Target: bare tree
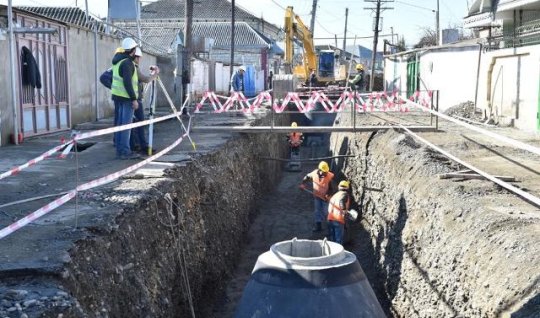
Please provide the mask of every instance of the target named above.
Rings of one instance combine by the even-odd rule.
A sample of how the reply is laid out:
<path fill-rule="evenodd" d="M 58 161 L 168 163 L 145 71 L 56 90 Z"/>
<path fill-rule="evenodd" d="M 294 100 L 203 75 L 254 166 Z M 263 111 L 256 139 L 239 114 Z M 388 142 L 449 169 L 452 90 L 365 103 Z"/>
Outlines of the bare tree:
<path fill-rule="evenodd" d="M 405 51 L 407 50 L 404 37 L 403 36 L 400 38 L 398 38 L 398 40 L 395 46 L 396 47 L 396 51 L 399 52 Z"/>
<path fill-rule="evenodd" d="M 437 37 L 436 30 L 433 29 L 429 27 L 424 27 L 420 30 L 422 30 L 423 34 L 418 43 L 414 45 L 414 48 L 420 48 L 432 46 L 436 46 L 437 44 Z"/>

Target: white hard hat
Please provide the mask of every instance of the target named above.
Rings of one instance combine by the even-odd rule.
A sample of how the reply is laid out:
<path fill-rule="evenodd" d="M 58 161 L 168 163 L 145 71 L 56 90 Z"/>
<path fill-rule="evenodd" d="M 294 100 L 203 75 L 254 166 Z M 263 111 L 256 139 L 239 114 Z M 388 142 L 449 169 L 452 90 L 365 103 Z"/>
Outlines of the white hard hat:
<path fill-rule="evenodd" d="M 135 56 L 140 57 L 142 57 L 142 52 L 140 48 L 138 47 L 136 47 L 135 52 Z"/>
<path fill-rule="evenodd" d="M 122 48 L 125 50 L 130 50 L 136 47 L 137 47 L 137 45 L 136 41 L 131 38 L 125 38 L 122 42 Z"/>
<path fill-rule="evenodd" d="M 242 64 L 239 68 L 239 70 L 246 71 L 246 67 L 243 65 Z"/>

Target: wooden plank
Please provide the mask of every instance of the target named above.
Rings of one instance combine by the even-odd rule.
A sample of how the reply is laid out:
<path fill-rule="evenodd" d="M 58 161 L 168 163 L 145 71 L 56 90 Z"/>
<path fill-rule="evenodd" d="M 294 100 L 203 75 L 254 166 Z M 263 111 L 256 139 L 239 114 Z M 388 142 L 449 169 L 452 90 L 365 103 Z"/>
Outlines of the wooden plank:
<path fill-rule="evenodd" d="M 446 173 L 444 174 L 440 174 L 439 177 L 441 179 L 457 178 L 466 179 L 486 179 L 485 177 L 477 174 L 467 173 Z M 512 182 L 516 181 L 515 177 L 509 176 L 492 176 L 503 181 Z"/>

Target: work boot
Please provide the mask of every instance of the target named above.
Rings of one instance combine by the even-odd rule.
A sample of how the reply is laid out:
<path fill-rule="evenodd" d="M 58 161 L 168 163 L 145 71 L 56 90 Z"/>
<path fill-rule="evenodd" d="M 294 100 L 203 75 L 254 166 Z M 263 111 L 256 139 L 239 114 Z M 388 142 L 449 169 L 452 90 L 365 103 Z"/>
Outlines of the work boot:
<path fill-rule="evenodd" d="M 316 222 L 315 225 L 312 230 L 314 232 L 321 232 L 322 230 L 321 222 Z"/>

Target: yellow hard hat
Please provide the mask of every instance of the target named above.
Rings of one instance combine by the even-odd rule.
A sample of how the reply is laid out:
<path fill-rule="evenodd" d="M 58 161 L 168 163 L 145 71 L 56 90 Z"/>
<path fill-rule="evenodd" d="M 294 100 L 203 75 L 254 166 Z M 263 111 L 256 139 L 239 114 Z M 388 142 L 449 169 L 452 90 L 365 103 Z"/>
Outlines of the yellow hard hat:
<path fill-rule="evenodd" d="M 321 161 L 318 166 L 318 169 L 322 171 L 323 172 L 328 172 L 330 170 L 329 167 L 328 163 L 324 161 Z"/>
<path fill-rule="evenodd" d="M 124 53 L 125 51 L 122 47 L 118 47 L 115 51 L 115 54 L 120 53 Z"/>
<path fill-rule="evenodd" d="M 292 122 L 291 125 L 291 127 L 297 127 L 297 123 L 296 122 Z"/>
<path fill-rule="evenodd" d="M 350 184 L 350 182 L 346 180 L 341 180 L 343 181 L 340 181 L 339 185 L 339 189 L 348 189 Z"/>
<path fill-rule="evenodd" d="M 363 70 L 364 68 L 365 67 L 361 64 L 356 64 L 356 70 Z"/>

